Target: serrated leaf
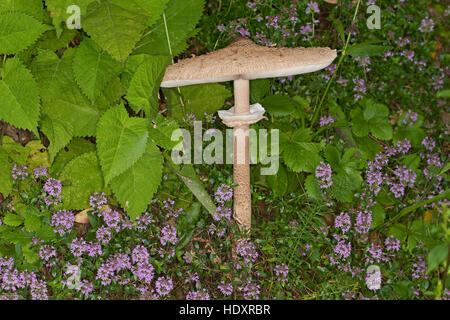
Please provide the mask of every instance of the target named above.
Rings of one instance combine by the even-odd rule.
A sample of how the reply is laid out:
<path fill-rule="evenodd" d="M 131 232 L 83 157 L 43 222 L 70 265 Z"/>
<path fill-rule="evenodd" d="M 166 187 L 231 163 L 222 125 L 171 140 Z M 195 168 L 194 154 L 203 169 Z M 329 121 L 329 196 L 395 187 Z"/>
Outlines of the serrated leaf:
<path fill-rule="evenodd" d="M 391 47 L 389 46 L 370 44 L 374 42 L 375 41 L 370 41 L 366 42 L 353 45 L 347 50 L 347 54 L 348 54 L 354 57 L 361 56 L 369 56 L 369 57 L 378 55 L 383 53 L 391 49 Z"/>
<path fill-rule="evenodd" d="M 53 163 L 53 161 L 58 152 L 68 144 L 71 140 L 73 136 L 73 129 L 70 123 L 63 122 L 58 119 L 53 119 L 48 115 L 44 115 L 42 118 L 40 127 L 42 132 L 46 135 L 50 142 L 48 149 L 50 157 L 50 162 Z"/>
<path fill-rule="evenodd" d="M 37 252 L 30 247 L 30 244 L 27 244 L 22 247 L 22 252 L 24 257 L 28 263 L 33 264 L 39 261 L 39 256 Z"/>
<path fill-rule="evenodd" d="M 29 148 L 27 147 L 22 146 L 22 144 L 18 142 L 15 142 L 11 137 L 7 136 L 3 136 L 3 143 L 2 148 L 5 152 L 6 150 L 7 155 L 13 163 L 20 165 L 26 165 L 27 160 L 30 152 Z"/>
<path fill-rule="evenodd" d="M 179 88 L 181 93 L 181 101 L 177 88 L 163 89 L 163 91 L 167 99 L 167 106 L 169 115 L 181 122 L 184 116 L 183 110 L 188 114 L 192 113 L 197 116 L 197 119 L 204 117 L 204 113 L 212 114 L 222 108 L 226 99 L 231 96 L 231 92 L 222 85 L 218 84 L 204 84 L 200 85 L 196 85 L 181 87 Z M 184 108 L 181 102 L 183 102 Z"/>
<path fill-rule="evenodd" d="M 351 202 L 353 199 L 353 194 L 352 190 L 354 185 L 350 179 L 350 177 L 344 174 L 338 174 L 332 176 L 333 183 L 331 187 L 330 188 L 330 193 L 332 197 L 339 201 L 346 202 Z"/>
<path fill-rule="evenodd" d="M 13 180 L 11 175 L 11 171 L 13 166 L 8 160 L 8 155 L 5 151 L 0 149 L 0 192 L 3 196 L 5 198 L 10 194 L 12 190 Z"/>
<path fill-rule="evenodd" d="M 43 24 L 34 18 L 23 13 L 19 12 L 7 12 L 0 14 L 0 54 L 16 54 L 27 48 L 37 40 L 41 36 L 44 31 L 52 29 L 50 27 Z"/>
<path fill-rule="evenodd" d="M 266 180 L 269 187 L 274 193 L 280 196 L 282 196 L 287 192 L 288 182 L 288 178 L 286 170 L 281 164 L 277 173 L 273 175 L 270 175 L 266 176 Z"/>
<path fill-rule="evenodd" d="M 25 217 L 24 223 L 25 229 L 29 232 L 35 232 L 39 230 L 42 226 L 42 222 L 41 222 L 40 218 L 32 214 L 27 214 Z"/>
<path fill-rule="evenodd" d="M 338 149 L 332 145 L 327 145 L 325 149 L 325 157 L 327 161 L 331 166 L 334 171 L 337 171 L 340 167 L 340 155 Z"/>
<path fill-rule="evenodd" d="M 427 258 L 428 265 L 427 268 L 427 273 L 434 270 L 435 269 L 442 263 L 447 259 L 447 257 L 449 249 L 449 244 L 445 243 L 444 244 L 440 244 L 432 248 L 429 252 Z"/>
<path fill-rule="evenodd" d="M 7 61 L 1 70 L 0 91 L 0 118 L 18 128 L 31 130 L 37 135 L 37 123 L 39 119 L 40 111 L 39 91 L 35 81 L 30 71 L 17 58 L 7 59 Z"/>
<path fill-rule="evenodd" d="M 8 213 L 4 216 L 3 221 L 3 223 L 10 226 L 17 227 L 23 224 L 24 218 L 18 215 L 10 213 Z"/>
<path fill-rule="evenodd" d="M 188 1 L 182 0 L 170 0 L 163 12 L 163 15 L 144 36 L 139 42 L 134 50 L 134 54 L 145 53 L 153 55 L 157 55 L 176 56 L 186 49 L 186 41 L 193 33 L 195 26 L 202 16 L 205 0 L 192 0 Z"/>
<path fill-rule="evenodd" d="M 125 61 L 139 39 L 140 39 L 150 17 L 147 12 L 142 10 L 142 6 L 143 0 L 102 0 L 97 2 L 95 6 L 90 6 L 89 11 L 83 21 L 83 28 L 99 46 L 110 54 L 115 59 L 119 61 Z"/>
<path fill-rule="evenodd" d="M 171 141 L 172 134 L 175 130 L 179 129 L 178 123 L 174 120 L 169 118 L 164 117 L 158 113 L 156 117 L 150 124 L 149 133 L 149 137 L 159 146 L 164 148 L 170 150 L 180 142 L 178 141 Z"/>
<path fill-rule="evenodd" d="M 80 9 L 80 13 L 82 17 L 86 14 L 88 5 L 95 0 L 47 0 L 45 1 L 47 8 L 47 10 L 51 13 L 53 24 L 55 27 L 58 39 L 63 31 L 62 23 L 66 21 L 66 19 L 70 17 L 72 13 L 67 13 L 68 7 L 72 5 L 77 5 Z"/>
<path fill-rule="evenodd" d="M 284 149 L 283 154 L 283 159 L 285 163 L 292 171 L 297 172 L 307 172 L 314 173 L 315 169 L 320 163 L 323 159 L 316 153 L 312 153 L 302 148 L 297 144 L 290 144 Z"/>
<path fill-rule="evenodd" d="M 98 123 L 97 130 L 97 150 L 104 175 L 106 184 L 107 184 L 115 177 L 121 174 L 130 168 L 143 154 L 145 150 L 148 138 L 147 120 L 140 118 L 130 118 L 123 105 L 119 105 L 107 110 Z"/>
<path fill-rule="evenodd" d="M 44 13 L 42 0 L 2 0 L 0 3 L 0 13 L 11 11 L 12 12 L 21 12 L 29 15 L 33 17 L 42 22 L 44 17 L 43 14 Z"/>
<path fill-rule="evenodd" d="M 370 128 L 370 130 L 373 136 L 379 139 L 383 140 L 387 140 L 391 139 L 393 134 L 393 130 L 390 124 L 387 120 L 388 119 L 374 119 L 376 120 L 372 120 L 369 122 Z"/>
<path fill-rule="evenodd" d="M 60 176 L 60 180 L 63 182 L 62 194 L 63 206 L 67 209 L 81 210 L 88 207 L 89 203 L 89 197 L 95 192 L 101 192 L 103 189 L 103 178 L 100 166 L 95 152 L 88 152 L 90 153 L 85 153 L 69 162 L 64 168 Z"/>
<path fill-rule="evenodd" d="M 305 188 L 309 197 L 315 200 L 319 200 L 323 199 L 323 194 L 321 189 L 318 184 L 316 179 L 312 173 L 311 175 L 310 175 L 306 178 L 305 183 Z"/>
<path fill-rule="evenodd" d="M 282 117 L 290 115 L 295 109 L 290 97 L 282 95 L 272 95 L 267 97 L 261 102 L 262 106 L 266 109 L 268 113 L 276 117 Z"/>
<path fill-rule="evenodd" d="M 168 57 L 162 56 L 148 56 L 150 57 L 140 64 L 131 80 L 127 95 L 128 101 L 136 112 L 143 110 L 147 116 L 158 113 L 158 94 L 160 85 L 167 65 L 169 61 Z"/>
<path fill-rule="evenodd" d="M 75 158 L 85 153 L 97 151 L 96 150 L 95 144 L 87 140 L 80 138 L 74 138 L 66 147 L 59 152 L 55 158 L 53 163 L 50 169 L 50 173 L 53 177 L 53 175 L 58 175 L 62 171 L 66 164 Z"/>
<path fill-rule="evenodd" d="M 33 169 L 40 166 L 46 167 L 50 167 L 50 159 L 47 148 L 39 141 L 41 140 L 31 140 L 26 146 L 29 150 L 29 156 L 26 164 L 29 169 Z"/>
<path fill-rule="evenodd" d="M 255 80 L 251 80 L 250 83 L 250 99 L 251 103 L 260 103 L 266 95 L 267 96 L 270 92 L 270 80 L 266 79 L 257 79 Z"/>
<path fill-rule="evenodd" d="M 380 204 L 376 204 L 372 209 L 372 223 L 371 228 L 373 229 L 383 224 L 385 219 L 386 214 L 384 208 Z"/>
<path fill-rule="evenodd" d="M 179 178 L 184 182 L 189 189 L 206 209 L 212 215 L 216 212 L 216 207 L 214 203 L 209 195 L 204 188 L 202 183 L 197 175 L 193 166 L 191 165 L 184 165 L 181 171 L 172 168 L 176 173 Z"/>
<path fill-rule="evenodd" d="M 77 49 L 73 61 L 73 69 L 76 81 L 82 90 L 91 101 L 95 101 L 100 95 L 107 85 L 112 79 L 120 74 L 121 70 L 121 65 L 116 61 L 106 52 L 101 50 L 92 40 L 85 38 Z"/>
<path fill-rule="evenodd" d="M 57 119 L 64 123 L 68 123 L 72 126 L 74 135 L 78 137 L 87 136 L 94 136 L 97 123 L 103 111 L 109 107 L 109 101 L 103 96 L 99 97 L 94 104 L 82 93 L 75 81 L 72 68 L 72 62 L 75 51 L 73 48 L 68 48 L 60 60 L 52 51 L 41 51 L 32 64 L 32 70 L 37 80 L 40 89 L 42 101 L 42 111 L 53 119 Z"/>
<path fill-rule="evenodd" d="M 128 213 L 133 220 L 145 210 L 149 204 L 161 181 L 163 159 L 158 148 L 154 145 L 152 141 L 148 141 L 146 149 L 142 157 L 130 168 L 118 176 L 111 180 L 111 187 L 118 201 L 121 205 Z"/>

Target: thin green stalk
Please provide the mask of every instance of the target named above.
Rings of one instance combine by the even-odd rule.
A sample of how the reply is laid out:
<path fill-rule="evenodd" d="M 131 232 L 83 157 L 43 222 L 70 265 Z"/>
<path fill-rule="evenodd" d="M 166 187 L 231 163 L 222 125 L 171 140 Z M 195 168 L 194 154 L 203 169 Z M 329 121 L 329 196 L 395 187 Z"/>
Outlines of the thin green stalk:
<path fill-rule="evenodd" d="M 323 94 L 319 104 L 315 109 L 311 123 L 311 128 L 313 127 L 317 119 L 321 109 L 330 87 L 337 73 L 338 72 L 343 60 L 347 53 L 347 51 L 351 36 L 351 32 L 349 32 L 343 50 L 342 48 L 342 53 L 336 68 L 327 84 L 326 88 Z M 361 0 L 358 0 L 352 21 L 352 25 L 355 23 L 360 4 Z"/>

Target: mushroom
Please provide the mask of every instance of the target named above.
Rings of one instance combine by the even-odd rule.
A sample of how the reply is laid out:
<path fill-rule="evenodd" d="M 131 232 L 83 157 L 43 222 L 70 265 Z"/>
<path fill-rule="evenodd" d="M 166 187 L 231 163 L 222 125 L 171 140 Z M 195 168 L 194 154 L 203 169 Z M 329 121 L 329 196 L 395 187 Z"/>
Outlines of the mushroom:
<path fill-rule="evenodd" d="M 234 81 L 234 88 L 235 106 L 227 111 L 219 111 L 219 116 L 226 125 L 234 128 L 234 183 L 237 185 L 234 190 L 234 212 L 233 216 L 239 225 L 249 231 L 251 226 L 250 160 L 249 155 L 249 125 L 262 119 L 265 110 L 261 105 L 257 104 L 250 106 L 249 101 L 249 80 L 265 78 L 282 77 L 317 71 L 330 65 L 336 57 L 336 50 L 321 47 L 311 48 L 280 48 L 259 46 L 247 38 L 238 38 L 230 43 L 226 48 L 195 57 L 182 60 L 168 67 L 160 87 L 173 87 L 216 82 Z"/>

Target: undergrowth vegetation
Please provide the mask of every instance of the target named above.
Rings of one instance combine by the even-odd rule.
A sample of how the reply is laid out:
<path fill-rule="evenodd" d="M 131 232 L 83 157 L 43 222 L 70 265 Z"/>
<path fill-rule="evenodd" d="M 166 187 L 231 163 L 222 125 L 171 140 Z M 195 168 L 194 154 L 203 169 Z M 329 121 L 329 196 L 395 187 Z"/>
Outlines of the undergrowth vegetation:
<path fill-rule="evenodd" d="M 450 299 L 450 234 L 448 201 L 449 99 L 448 7 L 440 1 L 345 1 L 336 5 L 318 1 L 280 0 L 0 0 L 0 299 Z M 251 126 L 255 129 L 279 129 L 279 171 L 273 176 L 260 175 L 261 164 L 252 165 L 252 227 L 250 236 L 240 230 L 233 218 L 233 170 L 231 164 L 174 165 L 170 154 L 179 141 L 171 141 L 172 132 L 180 127 L 193 132 L 193 120 L 202 121 L 203 129 L 226 130 L 215 112 L 233 106 L 232 83 L 217 83 L 160 89 L 166 67 L 178 60 L 223 48 L 237 36 L 251 39 L 261 46 L 295 46 L 337 48 L 339 57 L 325 70 L 291 77 L 250 81 L 250 103 L 262 103 L 268 119 Z M 369 29 L 367 8 L 375 4 L 381 7 L 381 28 Z M 80 8 L 80 29 L 70 29 L 65 22 L 72 19 L 66 8 L 74 4 Z"/>

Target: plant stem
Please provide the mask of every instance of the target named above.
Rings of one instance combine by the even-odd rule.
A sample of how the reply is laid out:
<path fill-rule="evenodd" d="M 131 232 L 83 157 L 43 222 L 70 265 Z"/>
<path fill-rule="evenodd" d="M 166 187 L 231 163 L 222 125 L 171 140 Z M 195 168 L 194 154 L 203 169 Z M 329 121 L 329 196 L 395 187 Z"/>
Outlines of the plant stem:
<path fill-rule="evenodd" d="M 342 50 L 341 56 L 336 67 L 336 68 L 327 84 L 326 88 L 323 94 L 319 104 L 315 109 L 311 123 L 310 127 L 312 128 L 314 125 L 320 112 L 322 106 L 326 96 L 333 81 L 337 73 L 338 72 L 343 60 L 347 53 L 348 46 L 351 36 L 351 32 L 349 32 L 343 49 Z M 352 25 L 355 23 L 360 4 L 361 0 L 358 0 L 352 21 Z"/>

